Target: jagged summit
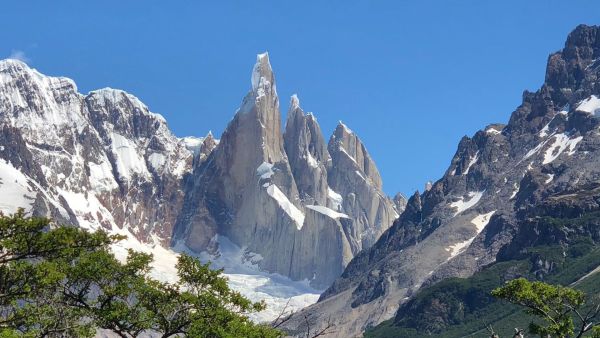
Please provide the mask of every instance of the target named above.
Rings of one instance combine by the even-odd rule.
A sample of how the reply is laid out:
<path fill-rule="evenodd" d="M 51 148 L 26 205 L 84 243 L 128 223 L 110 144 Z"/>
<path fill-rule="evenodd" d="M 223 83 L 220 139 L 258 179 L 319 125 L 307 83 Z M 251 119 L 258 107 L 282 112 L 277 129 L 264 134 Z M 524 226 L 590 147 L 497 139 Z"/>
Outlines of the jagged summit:
<path fill-rule="evenodd" d="M 311 112 L 307 112 L 305 113 L 300 104 L 300 100 L 297 94 L 293 94 L 290 98 L 290 103 L 287 115 L 287 119 L 286 123 L 297 118 L 296 115 L 299 114 L 302 116 L 304 116 L 309 119 L 316 123 L 317 119 L 315 115 Z"/>
<path fill-rule="evenodd" d="M 290 110 L 297 108 L 300 108 L 300 102 L 299 98 L 297 94 L 293 94 L 290 99 Z"/>
<path fill-rule="evenodd" d="M 103 105 L 115 105 L 124 106 L 131 105 L 134 110 L 158 120 L 162 123 L 166 124 L 166 119 L 162 115 L 150 111 L 148 107 L 137 97 L 123 90 L 106 87 L 88 92 L 87 98 L 101 101 Z"/>
<path fill-rule="evenodd" d="M 581 24 L 576 27 L 568 36 L 565 44 L 565 48 L 580 47 L 589 47 L 597 51 L 600 49 L 600 26 L 594 25 L 589 25 Z"/>
<path fill-rule="evenodd" d="M 91 91 L 86 95 L 91 96 L 99 96 L 104 97 L 110 100 L 119 101 L 125 97 L 130 98 L 133 100 L 139 101 L 141 106 L 147 108 L 147 106 L 140 101 L 137 97 L 123 90 L 109 87 L 103 87 L 105 88 L 96 89 Z"/>
<path fill-rule="evenodd" d="M 4 59 L 0 60 L 0 70 L 3 70 L 10 67 L 23 69 L 24 68 L 30 68 L 25 62 L 21 61 L 22 60 L 7 58 L 9 59 Z"/>
<path fill-rule="evenodd" d="M 294 125 L 297 124 L 299 120 L 304 118 L 305 114 L 303 110 L 300 105 L 300 101 L 297 94 L 293 94 L 290 99 L 289 109 L 288 110 L 286 120 L 286 124 L 285 126 L 286 130 L 290 127 L 287 126 L 291 124 L 294 126 L 291 128 L 298 128 Z"/>
<path fill-rule="evenodd" d="M 346 127 L 348 126 L 341 121 L 343 120 L 339 120 L 337 125 L 336 128 L 336 132 L 339 130 L 343 132 L 348 134 L 352 134 L 353 132 L 350 128 Z"/>
<path fill-rule="evenodd" d="M 41 73 L 34 68 L 30 67 L 27 63 L 17 59 L 4 59 L 0 61 L 0 72 L 10 75 L 6 77 L 0 77 L 0 85 L 4 82 L 15 82 L 18 78 L 25 79 L 22 85 L 35 85 L 40 89 L 53 88 L 64 89 L 77 94 L 78 95 L 82 95 L 77 92 L 77 87 L 75 83 L 72 79 L 65 77 L 58 77 L 48 76 Z M 35 90 L 35 88 L 30 88 L 31 90 Z"/>
<path fill-rule="evenodd" d="M 256 62 L 253 68 L 251 80 L 252 87 L 252 91 L 260 95 L 261 87 L 264 91 L 264 87 L 272 87 L 275 92 L 275 82 L 273 73 L 269 58 L 268 52 L 257 55 Z"/>

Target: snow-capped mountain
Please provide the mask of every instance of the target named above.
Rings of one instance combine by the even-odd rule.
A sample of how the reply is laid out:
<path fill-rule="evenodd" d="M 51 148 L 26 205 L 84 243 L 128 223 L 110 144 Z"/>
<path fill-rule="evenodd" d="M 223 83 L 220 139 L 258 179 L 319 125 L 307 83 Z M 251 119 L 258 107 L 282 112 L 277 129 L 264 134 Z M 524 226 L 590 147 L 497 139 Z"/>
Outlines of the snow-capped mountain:
<path fill-rule="evenodd" d="M 551 55 L 548 60 L 545 82 L 536 93 L 524 92 L 522 104 L 513 113 L 507 125 L 491 124 L 473 135 L 462 139 L 445 175 L 422 193 L 416 192 L 408 201 L 405 211 L 371 248 L 361 252 L 351 261 L 343 273 L 321 297 L 318 303 L 304 310 L 314 320 L 313 329 L 323 326 L 329 317 L 335 325 L 335 337 L 351 337 L 360 335 L 364 330 L 394 316 L 399 307 L 410 300 L 423 286 L 429 286 L 449 277 L 467 277 L 504 257 L 513 256 L 549 231 L 541 227 L 534 231 L 525 227 L 530 218 L 540 217 L 552 210 L 554 216 L 567 213 L 574 217 L 582 212 L 599 209 L 600 151 L 600 28 L 581 25 L 570 34 L 563 50 Z M 552 233 L 555 242 L 567 245 L 568 232 L 581 233 L 576 228 L 557 235 Z M 288 329 L 301 332 L 306 324 L 303 320 L 289 322 Z"/>
<path fill-rule="evenodd" d="M 59 223 L 75 224 L 88 229 L 104 228 L 125 230 L 141 241 L 166 245 L 170 242 L 171 232 L 183 200 L 182 183 L 184 175 L 191 171 L 193 154 L 189 149 L 190 141 L 179 139 L 172 134 L 161 116 L 150 112 L 146 106 L 135 97 L 122 91 L 106 88 L 83 95 L 78 93 L 75 83 L 69 79 L 45 76 L 16 60 L 0 60 L 0 160 L 2 180 L 0 187 L 0 204 L 2 212 L 9 213 L 21 207 L 35 215 L 49 216 Z"/>
<path fill-rule="evenodd" d="M 274 76 L 267 54 L 260 54 L 253 71 L 250 91 L 219 141 L 210 132 L 204 137 L 177 137 L 170 131 L 164 118 L 150 111 L 139 99 L 123 91 L 107 88 L 80 95 L 72 79 L 46 76 L 16 60 L 0 60 L 0 212 L 11 213 L 23 206 L 30 214 L 50 217 L 59 224 L 71 224 L 93 230 L 102 228 L 132 237 L 117 251 L 129 246 L 161 247 L 167 251 L 170 246 L 204 255 L 209 253 L 216 257 L 220 254 L 219 243 L 225 241 L 260 259 L 252 264 L 265 272 L 285 276 L 298 281 L 307 280 L 313 287 L 325 288 L 337 277 L 355 254 L 374 243 L 377 237 L 392 224 L 402 207 L 383 194 L 380 177 L 371 158 L 356 135 L 340 123 L 327 148 L 315 116 L 303 112 L 296 97 L 292 98 L 284 134 Z"/>

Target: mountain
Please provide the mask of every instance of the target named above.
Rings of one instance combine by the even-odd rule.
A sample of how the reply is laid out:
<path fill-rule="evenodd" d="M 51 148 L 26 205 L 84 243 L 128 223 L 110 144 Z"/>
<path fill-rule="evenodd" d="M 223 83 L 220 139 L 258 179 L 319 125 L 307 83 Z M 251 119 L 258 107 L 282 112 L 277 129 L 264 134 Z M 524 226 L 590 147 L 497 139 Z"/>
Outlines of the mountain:
<path fill-rule="evenodd" d="M 288 276 L 296 280 L 309 280 L 314 287 L 325 288 L 338 276 L 354 255 L 371 244 L 398 216 L 394 202 L 383 194 L 379 174 L 373 162 L 357 136 L 341 124 L 326 147 L 319 125 L 313 115 L 304 113 L 296 96 L 292 96 L 284 133 L 282 126 L 275 80 L 267 53 L 258 55 L 253 71 L 250 91 L 244 98 L 237 112 L 223 133 L 220 143 L 201 165 L 195 167 L 185 186 L 184 206 L 177 222 L 175 242 L 182 241 L 196 252 L 213 248 L 215 234 L 224 235 L 236 244 L 261 257 L 259 264 L 262 269 Z M 346 186 L 350 176 L 357 183 Z"/>
<path fill-rule="evenodd" d="M 199 254 L 209 253 L 216 257 L 223 253 L 218 243 L 230 243 L 244 252 L 242 260 L 250 258 L 264 271 L 282 275 L 298 281 L 308 280 L 313 287 L 324 289 L 337 277 L 355 254 L 374 243 L 378 236 L 389 227 L 402 209 L 402 204 L 385 196 L 377 169 L 359 138 L 341 123 L 327 146 L 315 116 L 303 112 L 296 97 L 292 97 L 285 130 L 282 126 L 274 75 L 267 54 L 259 54 L 252 73 L 251 88 L 219 141 L 210 132 L 203 138 L 190 137 L 178 138 L 170 131 L 164 118 L 152 112 L 139 99 L 123 91 L 107 88 L 80 95 L 74 82 L 66 78 L 46 76 L 16 60 L 0 60 L 0 212 L 11 213 L 23 206 L 30 214 L 51 217 L 57 224 L 72 224 L 90 230 L 102 229 L 130 236 L 129 248 L 173 247 Z"/>
<path fill-rule="evenodd" d="M 600 119 L 600 28 L 581 25 L 570 34 L 563 49 L 549 57 L 544 85 L 536 92 L 524 92 L 522 103 L 512 114 L 508 124 L 492 124 L 479 131 L 472 137 L 463 137 L 445 175 L 422 193 L 417 192 L 409 198 L 404 212 L 373 246 L 356 255 L 339 278 L 322 294 L 318 303 L 306 309 L 286 326 L 292 333 L 302 331 L 306 325 L 305 315 L 311 318 L 311 327 L 316 330 L 330 322 L 335 325 L 335 337 L 353 337 L 391 317 L 395 319 L 372 331 L 373 336 L 412 337 L 443 334 L 454 325 L 463 325 L 463 331 L 457 329 L 451 337 L 472 333 L 490 323 L 477 321 L 483 310 L 493 313 L 485 304 L 493 302 L 483 295 L 488 295 L 491 284 L 499 285 L 505 280 L 521 275 L 572 283 L 598 266 L 598 246 L 600 238 L 597 216 L 600 209 Z M 472 327 L 467 330 L 465 318 L 470 318 Z"/>

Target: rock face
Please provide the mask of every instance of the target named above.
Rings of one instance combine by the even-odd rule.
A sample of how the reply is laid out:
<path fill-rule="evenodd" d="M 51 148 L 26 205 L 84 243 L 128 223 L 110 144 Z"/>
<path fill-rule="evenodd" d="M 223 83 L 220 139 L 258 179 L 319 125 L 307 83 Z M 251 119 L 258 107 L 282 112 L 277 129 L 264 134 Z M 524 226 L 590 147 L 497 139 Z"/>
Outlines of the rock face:
<path fill-rule="evenodd" d="M 167 246 L 182 242 L 196 252 L 215 250 L 215 234 L 225 236 L 238 245 L 261 256 L 260 267 L 299 280 L 308 279 L 315 287 L 324 288 L 337 278 L 354 255 L 371 244 L 396 219 L 398 206 L 382 193 L 381 180 L 373 162 L 356 135 L 338 127 L 328 149 L 315 116 L 302 112 L 297 97 L 292 98 L 284 134 L 282 126 L 275 80 L 267 54 L 260 54 L 253 70 L 250 90 L 219 141 L 211 133 L 202 138 L 173 136 L 162 116 L 153 113 L 137 98 L 123 91 L 106 88 L 82 96 L 71 79 L 44 76 L 20 61 L 0 60 L 0 212 L 11 213 L 21 206 L 32 214 L 47 216 L 62 224 L 73 224 L 91 230 L 102 228 L 135 237 L 140 242 Z M 339 154 L 346 149 L 349 155 Z"/>
<path fill-rule="evenodd" d="M 305 115 L 303 111 L 300 107 L 298 98 L 294 95 L 291 100 L 289 112 L 288 111 L 284 137 L 286 152 L 289 158 L 290 166 L 298 188 L 301 200 L 306 204 L 314 204 L 326 206 L 332 208 L 334 206 L 328 204 L 328 179 L 327 167 L 331 160 L 329 153 L 320 128 L 315 117 L 311 114 Z M 337 207 L 332 209 L 337 211 Z"/>
<path fill-rule="evenodd" d="M 359 139 L 345 128 L 335 133 L 327 148 L 316 118 L 311 114 L 305 114 L 296 96 L 292 97 L 283 136 L 275 81 L 267 53 L 257 57 L 252 76 L 252 87 L 223 134 L 220 143 L 201 166 L 195 167 L 192 176 L 187 182 L 185 204 L 177 224 L 175 241 L 184 241 L 187 246 L 197 251 L 205 250 L 211 246 L 211 238 L 216 234 L 225 235 L 236 244 L 262 256 L 259 264 L 265 270 L 281 273 L 297 280 L 308 279 L 314 287 L 327 287 L 340 273 L 355 254 L 372 243 L 397 217 L 394 203 L 382 193 L 380 177 L 374 164 Z M 344 144 L 348 146 L 353 157 L 338 155 Z M 345 186 L 351 180 L 356 181 L 357 177 L 362 178 L 361 182 Z"/>
<path fill-rule="evenodd" d="M 343 273 L 323 295 L 318 303 L 303 312 L 314 318 L 313 329 L 324 326 L 324 319 L 330 318 L 336 326 L 334 337 L 357 337 L 366 329 L 394 316 L 400 304 L 404 303 L 423 286 L 431 285 L 447 277 L 466 277 L 494 262 L 501 256 L 518 249 L 516 243 L 523 210 L 550 204 L 549 200 L 571 195 L 594 196 L 600 175 L 600 86 L 597 81 L 600 74 L 600 27 L 579 26 L 569 36 L 563 50 L 549 57 L 545 82 L 536 93 L 523 93 L 523 102 L 512 115 L 507 125 L 495 124 L 488 126 L 471 137 L 462 139 L 445 175 L 422 194 L 416 193 L 408 200 L 405 211 L 371 248 L 360 253 L 352 260 Z M 300 332 L 305 326 L 304 320 L 288 323 L 289 332 Z"/>
<path fill-rule="evenodd" d="M 357 135 L 340 122 L 330 140 L 328 147 L 332 160 L 328 178 L 330 187 L 337 193 L 345 197 L 339 207 L 345 211 L 351 218 L 355 219 L 355 225 L 352 230 L 351 243 L 356 252 L 371 246 L 387 228 L 382 226 L 373 227 L 372 225 L 383 225 L 399 217 L 396 210 L 398 206 L 390 202 L 389 198 L 382 193 L 382 181 L 375 164 Z"/>

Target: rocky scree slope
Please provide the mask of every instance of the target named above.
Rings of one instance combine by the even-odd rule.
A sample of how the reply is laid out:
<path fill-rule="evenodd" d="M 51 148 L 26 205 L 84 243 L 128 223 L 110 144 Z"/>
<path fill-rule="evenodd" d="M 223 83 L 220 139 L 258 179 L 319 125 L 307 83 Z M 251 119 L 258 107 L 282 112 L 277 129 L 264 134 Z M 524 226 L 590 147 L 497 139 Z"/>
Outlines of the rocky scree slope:
<path fill-rule="evenodd" d="M 501 256 L 516 252 L 525 244 L 520 242 L 524 216 L 519 213 L 544 204 L 550 199 L 565 198 L 582 194 L 594 197 L 580 207 L 585 210 L 593 207 L 600 179 L 600 122 L 598 118 L 600 111 L 600 27 L 578 26 L 568 37 L 564 49 L 551 55 L 548 60 L 545 82 L 537 92 L 524 92 L 522 104 L 513 112 L 507 125 L 495 124 L 488 126 L 471 137 L 464 137 L 444 176 L 423 193 L 417 192 L 409 198 L 405 211 L 371 248 L 360 253 L 351 261 L 343 273 L 321 297 L 318 303 L 302 311 L 312 318 L 312 328 L 322 327 L 330 320 L 336 327 L 334 337 L 360 336 L 364 330 L 394 316 L 401 305 L 409 301 L 422 287 L 432 285 L 451 277 L 468 277 L 499 260 Z M 288 329 L 292 334 L 305 329 L 305 320 L 289 322 Z M 534 238 L 540 234 L 535 231 L 529 234 Z"/>

